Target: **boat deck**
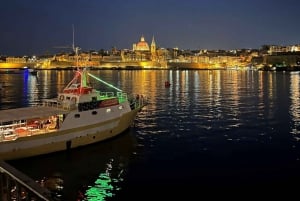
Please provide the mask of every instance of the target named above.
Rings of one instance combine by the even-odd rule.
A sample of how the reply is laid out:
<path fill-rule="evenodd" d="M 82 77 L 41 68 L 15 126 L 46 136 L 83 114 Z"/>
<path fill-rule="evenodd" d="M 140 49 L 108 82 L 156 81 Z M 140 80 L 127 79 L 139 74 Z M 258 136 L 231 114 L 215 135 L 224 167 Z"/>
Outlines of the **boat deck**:
<path fill-rule="evenodd" d="M 2 126 L 0 126 L 0 142 L 3 141 L 10 141 L 15 140 L 20 137 L 25 137 L 35 135 L 45 134 L 59 130 L 55 127 L 57 125 L 56 124 L 52 122 L 53 123 L 46 123 L 48 124 L 37 122 L 39 123 L 33 123 L 24 125 L 20 124 L 13 124 Z"/>
<path fill-rule="evenodd" d="M 56 107 L 40 106 L 36 106 L 32 107 L 20 108 L 5 110 L 0 110 L 0 141 L 8 141 L 15 140 L 20 137 L 24 137 L 34 135 L 44 134 L 56 131 L 57 120 L 57 115 L 65 114 L 69 111 L 61 108 Z"/>

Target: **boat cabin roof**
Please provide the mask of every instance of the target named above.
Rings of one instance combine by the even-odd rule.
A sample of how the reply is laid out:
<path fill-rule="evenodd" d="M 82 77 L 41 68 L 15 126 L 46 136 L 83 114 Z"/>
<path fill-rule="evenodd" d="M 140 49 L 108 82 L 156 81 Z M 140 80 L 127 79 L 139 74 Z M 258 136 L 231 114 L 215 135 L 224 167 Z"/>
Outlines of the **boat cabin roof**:
<path fill-rule="evenodd" d="M 69 112 L 60 108 L 54 107 L 49 107 L 35 106 L 33 107 L 28 107 L 12 109 L 4 110 L 0 110 L 0 123 L 3 122 L 14 121 L 25 120 L 35 118 L 46 117 L 61 114 L 65 114 Z"/>

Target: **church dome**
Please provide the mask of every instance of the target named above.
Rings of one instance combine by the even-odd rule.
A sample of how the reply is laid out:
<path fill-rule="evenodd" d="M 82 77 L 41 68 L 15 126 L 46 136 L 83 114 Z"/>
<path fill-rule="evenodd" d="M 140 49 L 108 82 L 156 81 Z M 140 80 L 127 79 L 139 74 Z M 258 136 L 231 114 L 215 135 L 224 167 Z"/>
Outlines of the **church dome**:
<path fill-rule="evenodd" d="M 143 36 L 142 36 L 140 40 L 136 45 L 136 48 L 135 49 L 139 51 L 149 51 L 150 49 L 148 44 L 145 40 Z"/>

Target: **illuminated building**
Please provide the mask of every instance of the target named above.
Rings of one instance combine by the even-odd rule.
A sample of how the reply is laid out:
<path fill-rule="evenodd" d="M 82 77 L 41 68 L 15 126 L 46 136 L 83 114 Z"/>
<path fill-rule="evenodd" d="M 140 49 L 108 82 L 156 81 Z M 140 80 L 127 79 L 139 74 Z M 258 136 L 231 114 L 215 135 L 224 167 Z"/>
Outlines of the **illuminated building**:
<path fill-rule="evenodd" d="M 145 40 L 144 36 L 141 36 L 141 38 L 139 42 L 138 43 L 134 43 L 133 46 L 133 51 L 150 51 L 149 45 L 148 44 Z"/>

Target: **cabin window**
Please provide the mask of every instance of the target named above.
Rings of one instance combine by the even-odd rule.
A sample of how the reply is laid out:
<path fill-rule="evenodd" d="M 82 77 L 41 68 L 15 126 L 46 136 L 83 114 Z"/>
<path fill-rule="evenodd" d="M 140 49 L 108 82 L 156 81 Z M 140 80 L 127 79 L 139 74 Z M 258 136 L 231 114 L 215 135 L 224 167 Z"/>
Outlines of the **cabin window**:
<path fill-rule="evenodd" d="M 80 118 L 80 114 L 75 114 L 74 117 L 76 118 Z"/>
<path fill-rule="evenodd" d="M 96 115 L 97 113 L 97 111 L 92 111 L 92 115 Z"/>
<path fill-rule="evenodd" d="M 68 95 L 68 97 L 66 97 L 66 100 L 70 100 L 71 99 Z"/>
<path fill-rule="evenodd" d="M 7 122 L 3 122 L 2 125 L 9 125 L 13 124 L 13 121 L 9 121 Z"/>
<path fill-rule="evenodd" d="M 119 109 L 122 110 L 123 108 L 122 104 L 121 106 L 120 104 Z"/>
<path fill-rule="evenodd" d="M 112 112 L 111 111 L 111 108 L 107 108 L 106 111 L 108 113 Z"/>

